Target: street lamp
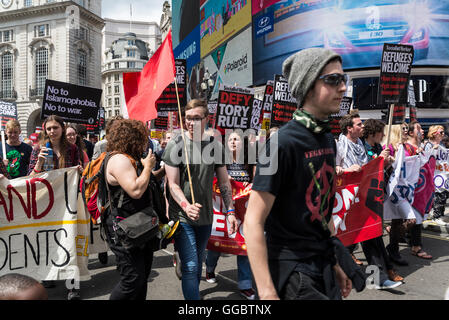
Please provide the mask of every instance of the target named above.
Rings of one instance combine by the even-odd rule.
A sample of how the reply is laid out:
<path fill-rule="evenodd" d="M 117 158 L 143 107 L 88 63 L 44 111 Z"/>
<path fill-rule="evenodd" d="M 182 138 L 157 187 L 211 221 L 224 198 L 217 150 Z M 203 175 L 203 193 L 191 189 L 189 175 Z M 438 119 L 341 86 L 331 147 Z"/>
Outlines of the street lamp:
<path fill-rule="evenodd" d="M 209 99 L 214 85 L 214 81 L 210 78 L 210 75 L 207 68 L 203 76 L 203 80 L 201 84 L 201 89 L 203 94 L 208 101 Z"/>

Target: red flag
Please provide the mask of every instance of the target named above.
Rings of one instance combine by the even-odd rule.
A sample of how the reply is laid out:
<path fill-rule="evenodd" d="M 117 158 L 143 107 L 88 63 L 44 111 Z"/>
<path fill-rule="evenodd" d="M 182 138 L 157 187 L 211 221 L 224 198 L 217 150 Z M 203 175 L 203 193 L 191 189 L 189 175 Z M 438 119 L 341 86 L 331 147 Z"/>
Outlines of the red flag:
<path fill-rule="evenodd" d="M 124 93 L 128 111 L 129 118 L 143 121 L 144 122 L 157 118 L 157 111 L 155 103 L 163 91 L 169 84 L 173 82 L 175 75 L 175 64 L 172 46 L 172 36 L 171 29 L 162 44 L 146 64 L 141 72 L 123 73 L 123 79 Z"/>

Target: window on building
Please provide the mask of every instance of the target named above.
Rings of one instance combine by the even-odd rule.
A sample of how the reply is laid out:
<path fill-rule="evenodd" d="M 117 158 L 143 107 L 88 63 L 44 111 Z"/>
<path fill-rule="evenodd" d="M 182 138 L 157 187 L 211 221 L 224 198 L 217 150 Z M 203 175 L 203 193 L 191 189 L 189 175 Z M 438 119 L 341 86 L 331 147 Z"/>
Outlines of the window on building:
<path fill-rule="evenodd" d="M 130 49 L 128 50 L 127 51 L 127 57 L 135 57 L 136 55 L 136 50 Z"/>
<path fill-rule="evenodd" d="M 42 37 L 49 36 L 50 32 L 49 31 L 49 24 L 41 24 L 43 25 L 38 25 L 34 27 L 34 37 Z"/>
<path fill-rule="evenodd" d="M 108 117 L 111 117 L 112 115 L 112 110 L 108 110 Z"/>
<path fill-rule="evenodd" d="M 135 45 L 135 40 L 128 40 L 128 45 L 131 46 Z"/>
<path fill-rule="evenodd" d="M 116 85 L 114 87 L 114 92 L 115 94 L 119 94 L 120 92 L 119 87 L 120 86 Z"/>
<path fill-rule="evenodd" d="M 115 106 L 119 106 L 120 104 L 120 98 L 116 97 L 114 100 L 114 104 Z"/>
<path fill-rule="evenodd" d="M 112 94 L 112 90 L 111 86 L 108 86 L 108 91 L 107 89 L 108 95 L 110 95 Z"/>
<path fill-rule="evenodd" d="M 135 68 L 135 62 L 128 62 L 127 65 L 128 63 L 128 68 Z"/>
<path fill-rule="evenodd" d="M 111 107 L 112 105 L 112 98 L 108 98 L 108 106 Z"/>
<path fill-rule="evenodd" d="M 1 60 L 1 83 L 2 97 L 5 98 L 13 98 L 13 54 L 11 53 L 6 53 L 2 55 Z"/>
<path fill-rule="evenodd" d="M 41 48 L 36 51 L 36 57 L 35 62 L 36 60 L 35 69 L 35 79 L 37 94 L 42 96 L 44 92 L 45 82 L 48 76 L 48 49 L 46 48 Z"/>
<path fill-rule="evenodd" d="M 75 34 L 78 39 L 80 39 L 88 41 L 89 36 L 88 29 L 83 27 L 78 28 L 80 29 L 76 29 L 76 33 Z"/>
<path fill-rule="evenodd" d="M 25 7 L 29 7 L 33 5 L 33 1 L 31 0 L 24 0 L 24 5 Z"/>
<path fill-rule="evenodd" d="M 119 62 L 115 62 L 114 64 L 114 68 L 118 69 L 119 67 Z"/>
<path fill-rule="evenodd" d="M 55 0 L 47 0 L 47 3 L 51 3 L 56 1 Z"/>
<path fill-rule="evenodd" d="M 120 75 L 118 74 L 114 74 L 114 81 L 117 81 L 115 82 L 120 81 Z"/>
<path fill-rule="evenodd" d="M 2 32 L 0 32 L 0 42 L 9 42 L 14 40 L 13 37 L 13 30 L 6 30 Z"/>
<path fill-rule="evenodd" d="M 120 110 L 115 110 L 115 114 L 116 116 L 120 115 Z"/>
<path fill-rule="evenodd" d="M 85 51 L 80 49 L 81 50 L 78 50 L 77 58 L 78 78 L 78 83 L 81 85 L 87 85 L 87 55 Z"/>

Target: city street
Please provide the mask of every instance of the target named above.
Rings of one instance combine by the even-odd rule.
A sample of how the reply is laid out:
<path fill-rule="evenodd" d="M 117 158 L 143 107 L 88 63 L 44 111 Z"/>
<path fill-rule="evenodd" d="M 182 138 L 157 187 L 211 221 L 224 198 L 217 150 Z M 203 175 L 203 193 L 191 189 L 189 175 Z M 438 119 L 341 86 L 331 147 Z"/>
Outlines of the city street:
<path fill-rule="evenodd" d="M 399 287 L 389 290 L 382 290 L 366 289 L 358 294 L 354 289 L 346 300 L 442 300 L 449 285 L 449 249 L 449 236 L 444 228 L 431 228 L 426 225 L 423 231 L 423 243 L 425 250 L 435 258 L 431 261 L 420 259 L 410 254 L 410 249 L 405 243 L 401 243 L 400 252 L 409 263 L 409 267 L 396 266 L 398 273 L 405 278 L 405 283 Z M 183 300 L 181 281 L 176 277 L 174 268 L 172 263 L 173 245 L 169 245 L 167 249 L 159 251 L 155 254 L 152 271 L 148 281 L 148 300 Z M 245 300 L 239 293 L 237 287 L 237 279 L 236 258 L 231 255 L 225 255 L 220 258 L 216 272 L 217 284 L 210 284 L 205 281 L 205 273 L 203 264 L 203 280 L 200 285 L 200 291 L 205 300 Z M 119 279 L 114 263 L 115 257 L 110 251 L 107 265 L 102 265 L 95 255 L 89 259 L 89 267 L 92 277 L 90 281 L 81 282 L 81 295 L 83 300 L 107 300 L 111 291 Z M 48 289 L 49 299 L 54 300 L 65 300 L 67 295 L 64 281 L 58 281 L 55 288 Z M 366 260 L 360 246 L 355 251 L 356 257 L 363 262 L 366 269 Z M 388 243 L 388 237 L 385 233 L 384 238 L 385 245 Z M 444 232 L 437 232 L 439 229 Z"/>

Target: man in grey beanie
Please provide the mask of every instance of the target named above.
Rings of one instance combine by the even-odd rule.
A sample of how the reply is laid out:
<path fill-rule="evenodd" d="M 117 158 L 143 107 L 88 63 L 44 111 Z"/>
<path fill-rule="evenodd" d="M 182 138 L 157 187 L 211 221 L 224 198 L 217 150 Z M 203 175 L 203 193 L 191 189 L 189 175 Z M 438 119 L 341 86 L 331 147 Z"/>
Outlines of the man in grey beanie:
<path fill-rule="evenodd" d="M 261 169 L 271 164 L 258 163 L 244 223 L 244 231 L 250 263 L 261 299 L 340 299 L 348 296 L 353 287 L 350 278 L 355 274 L 346 274 L 345 270 L 355 271 L 340 264 L 339 254 L 346 250 L 338 239 L 334 237 L 335 231 L 333 226 L 332 213 L 335 189 L 335 157 L 336 151 L 335 140 L 330 132 L 328 115 L 339 112 L 340 102 L 346 90 L 347 76 L 343 73 L 341 56 L 330 50 L 321 48 L 304 49 L 288 58 L 283 62 L 283 72 L 288 81 L 292 94 L 298 102 L 298 109 L 293 113 L 293 118 L 269 139 L 277 139 L 277 149 L 267 150 L 266 154 L 274 155 L 270 160 L 278 162 L 278 170 L 270 175 L 264 175 Z M 267 149 L 274 144 L 267 143 Z M 364 286 L 357 284 L 356 289 Z"/>

